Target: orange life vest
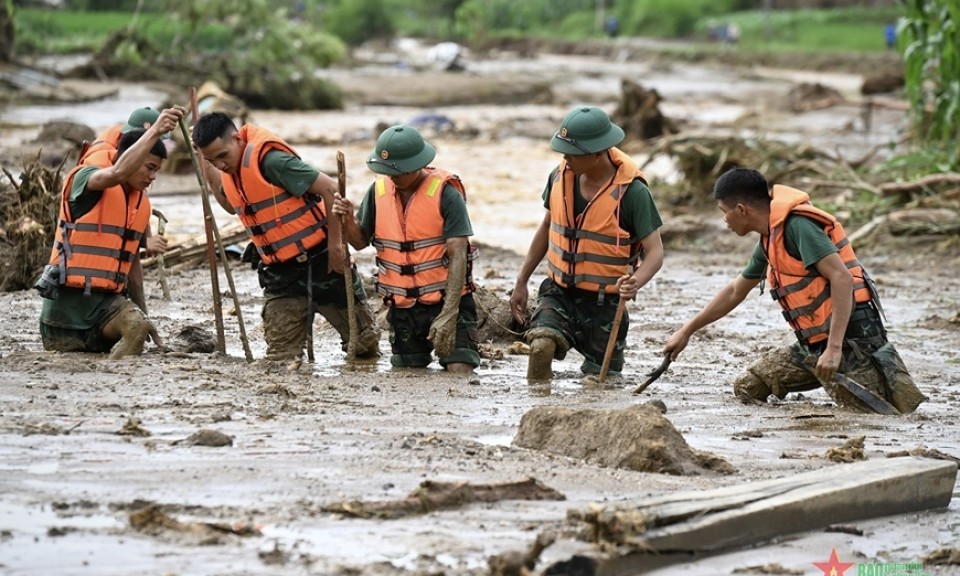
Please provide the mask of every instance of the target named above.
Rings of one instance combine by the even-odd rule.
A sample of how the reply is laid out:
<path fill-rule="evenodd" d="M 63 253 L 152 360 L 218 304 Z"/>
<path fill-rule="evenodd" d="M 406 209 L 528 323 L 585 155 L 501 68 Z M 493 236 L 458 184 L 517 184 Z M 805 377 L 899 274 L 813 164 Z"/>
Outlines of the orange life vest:
<path fill-rule="evenodd" d="M 829 332 L 832 312 L 832 302 L 829 283 L 816 269 L 807 269 L 802 261 L 789 255 L 785 246 L 784 233 L 787 217 L 792 214 L 810 218 L 822 226 L 824 231 L 837 248 L 841 259 L 853 277 L 854 299 L 857 304 L 874 300 L 872 281 L 857 258 L 841 225 L 834 216 L 811 205 L 807 193 L 786 186 L 775 185 L 772 190 L 772 200 L 770 206 L 770 234 L 761 240 L 768 260 L 767 277 L 772 297 L 783 307 L 783 316 L 794 330 L 799 341 L 810 344 L 826 340 Z"/>
<path fill-rule="evenodd" d="M 137 191 L 127 194 L 119 184 L 103 191 L 101 200 L 88 212 L 75 220 L 70 213 L 69 198 L 74 177 L 83 166 L 76 166 L 67 176 L 64 183 L 58 226 L 49 264 L 59 265 L 60 285 L 83 289 L 86 295 L 93 291 L 120 293 L 125 289 L 133 258 L 137 255 L 141 241 L 148 226 L 151 213 L 150 201 L 145 193 Z"/>
<path fill-rule="evenodd" d="M 260 170 L 260 163 L 268 151 L 277 150 L 299 157 L 290 146 L 277 136 L 267 130 L 247 124 L 239 130 L 239 135 L 246 143 L 238 174 L 221 174 L 225 196 L 233 207 L 265 264 L 269 265 L 293 260 L 305 255 L 326 240 L 326 216 L 322 202 L 311 194 L 307 193 L 299 197 L 267 181 Z"/>
<path fill-rule="evenodd" d="M 441 212 L 441 199 L 444 186 L 449 182 L 466 199 L 465 189 L 459 177 L 444 170 L 430 167 L 424 169 L 426 176 L 404 206 L 392 180 L 383 176 L 375 181 L 375 235 L 372 242 L 377 251 L 378 278 L 377 291 L 388 305 L 398 308 L 408 308 L 417 303 L 434 304 L 441 302 L 448 277 L 448 260 L 446 256 L 446 239 L 443 234 L 444 221 Z M 478 253 L 468 244 L 468 261 L 463 294 L 473 292 L 472 263 Z"/>
<path fill-rule="evenodd" d="M 548 273 L 557 284 L 599 293 L 602 301 L 602 295 L 617 293 L 615 282 L 631 267 L 635 268 L 641 255 L 639 239 L 631 237 L 620 225 L 620 210 L 622 197 L 635 179 L 646 182 L 644 174 L 630 157 L 616 148 L 611 148 L 608 155 L 617 167 L 617 171 L 609 184 L 597 193 L 580 215 L 575 215 L 574 182 L 575 175 L 563 160 L 556 172 L 550 192 L 549 205 L 551 220 L 549 235 Z"/>
<path fill-rule="evenodd" d="M 103 156 L 100 156 L 99 164 L 96 158 L 91 161 L 90 157 L 98 152 L 111 151 L 115 153 L 119 145 L 119 141 L 122 135 L 121 130 L 124 124 L 117 124 L 103 131 L 93 143 L 87 146 L 81 153 L 77 161 L 77 165 L 97 166 L 102 168 L 107 166 L 101 163 Z M 114 162 L 111 158 L 110 165 Z"/>

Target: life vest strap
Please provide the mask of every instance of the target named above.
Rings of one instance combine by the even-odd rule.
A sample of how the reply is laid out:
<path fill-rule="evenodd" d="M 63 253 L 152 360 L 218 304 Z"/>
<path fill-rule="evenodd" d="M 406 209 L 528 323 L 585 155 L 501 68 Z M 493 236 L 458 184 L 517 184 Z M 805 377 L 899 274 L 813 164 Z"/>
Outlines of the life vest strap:
<path fill-rule="evenodd" d="M 64 232 L 71 230 L 83 232 L 106 233 L 118 236 L 125 240 L 142 240 L 143 234 L 135 230 L 119 226 L 84 223 L 76 223 L 61 221 L 60 225 Z"/>
<path fill-rule="evenodd" d="M 561 256 L 562 261 L 569 263 L 591 262 L 613 266 L 624 267 L 637 261 L 640 256 L 639 251 L 629 257 L 599 255 L 587 253 L 578 253 L 565 251 L 559 246 L 550 242 L 550 249 Z"/>
<path fill-rule="evenodd" d="M 783 316 L 787 321 L 791 323 L 799 317 L 804 315 L 811 314 L 821 307 L 826 300 L 830 297 L 830 291 L 829 286 L 826 286 L 822 292 L 812 301 L 807 305 L 787 310 L 782 311 Z"/>
<path fill-rule="evenodd" d="M 89 285 L 92 278 L 103 278 L 115 282 L 119 285 L 123 285 L 127 280 L 127 275 L 121 272 L 113 272 L 83 267 L 70 267 L 65 270 L 65 276 L 82 276 L 86 278 L 87 287 L 84 292 L 89 294 Z"/>
<path fill-rule="evenodd" d="M 271 220 L 252 226 L 246 227 L 247 231 L 252 235 L 264 235 L 270 230 L 295 220 L 312 209 L 312 205 L 305 205 L 276 219 Z M 326 218 L 321 220 L 321 225 L 326 224 Z"/>
<path fill-rule="evenodd" d="M 263 255 L 271 255 L 277 253 L 285 247 L 291 244 L 299 244 L 303 239 L 308 237 L 325 225 L 325 221 L 315 223 L 309 227 L 297 233 L 282 239 L 276 242 L 266 244 L 258 247 L 258 251 Z M 307 251 L 301 244 L 300 249 L 301 253 L 306 253 Z"/>
<path fill-rule="evenodd" d="M 399 274 L 408 276 L 417 274 L 417 273 L 436 268 L 446 266 L 449 260 L 445 255 L 444 257 L 417 264 L 406 264 L 400 265 L 384 260 L 380 258 L 376 258 L 376 262 L 378 267 L 379 273 L 384 273 L 389 270 Z"/>
<path fill-rule="evenodd" d="M 571 228 L 555 222 L 551 222 L 551 230 L 568 239 L 586 239 L 602 243 L 616 245 L 630 245 L 639 241 L 634 237 L 625 238 L 603 234 L 577 228 Z"/>
<path fill-rule="evenodd" d="M 603 276 L 587 274 L 569 274 L 554 265 L 548 261 L 548 267 L 566 286 L 571 287 L 583 282 L 591 282 L 600 285 L 602 291 L 606 286 L 615 284 L 620 277 Z"/>
<path fill-rule="evenodd" d="M 113 258 L 125 262 L 133 261 L 134 253 L 126 250 L 117 250 L 99 246 L 79 245 L 73 245 L 72 250 L 73 254 L 88 254 Z"/>
<path fill-rule="evenodd" d="M 445 243 L 446 239 L 442 236 L 412 241 L 398 241 L 375 238 L 372 243 L 377 250 L 390 249 L 402 252 L 408 252 Z"/>
<path fill-rule="evenodd" d="M 446 282 L 440 282 L 428 285 L 408 288 L 389 285 L 378 282 L 376 284 L 378 293 L 387 296 L 404 296 L 410 298 L 418 298 L 426 294 L 441 291 L 446 287 Z"/>
<path fill-rule="evenodd" d="M 263 210 L 274 206 L 286 200 L 298 197 L 285 190 L 273 197 L 259 202 L 234 207 L 235 211 L 238 216 L 245 215 L 253 215 Z M 313 205 L 317 202 L 305 199 L 301 196 L 308 207 Z"/>

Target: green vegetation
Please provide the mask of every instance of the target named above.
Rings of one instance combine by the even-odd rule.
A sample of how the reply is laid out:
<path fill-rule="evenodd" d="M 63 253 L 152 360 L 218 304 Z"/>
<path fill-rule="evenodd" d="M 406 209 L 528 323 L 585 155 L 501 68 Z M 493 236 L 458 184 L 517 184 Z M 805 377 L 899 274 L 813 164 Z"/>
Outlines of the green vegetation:
<path fill-rule="evenodd" d="M 14 12 L 14 23 L 17 33 L 15 47 L 17 54 L 35 54 L 39 53 L 62 54 L 95 51 L 113 31 L 128 26 L 132 18 L 132 12 L 83 12 L 63 10 L 52 10 L 16 8 Z"/>
<path fill-rule="evenodd" d="M 785 51 L 873 51 L 885 49 L 884 29 L 886 25 L 896 22 L 901 12 L 895 8 L 860 7 L 854 8 L 823 10 L 759 11 L 740 12 L 726 15 L 721 20 L 737 24 L 741 33 L 739 45 L 741 49 Z M 696 27 L 704 35 L 709 21 L 701 20 Z"/>
<path fill-rule="evenodd" d="M 960 7 L 955 0 L 900 0 L 906 14 L 898 25 L 898 42 L 903 54 L 907 92 L 911 102 L 913 119 L 919 134 L 927 143 L 926 158 L 931 166 L 951 171 L 960 168 L 960 71 Z"/>

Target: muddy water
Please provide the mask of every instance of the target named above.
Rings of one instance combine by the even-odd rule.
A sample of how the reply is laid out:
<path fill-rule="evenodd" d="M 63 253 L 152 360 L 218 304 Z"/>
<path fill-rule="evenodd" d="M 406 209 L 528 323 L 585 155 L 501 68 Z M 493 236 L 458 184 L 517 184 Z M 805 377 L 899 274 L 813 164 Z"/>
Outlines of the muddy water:
<path fill-rule="evenodd" d="M 929 401 L 916 415 L 895 419 L 838 412 L 820 390 L 796 395 L 777 405 L 743 406 L 729 395 L 730 382 L 757 351 L 787 343 L 790 338 L 768 296 L 751 295 L 733 315 L 704 330 L 666 374 L 639 398 L 629 392 L 656 365 L 663 340 L 741 268 L 754 240 L 732 237 L 710 212 L 700 215 L 707 236 L 668 251 L 664 268 L 631 306 L 625 380 L 601 389 L 581 384 L 577 353 L 556 364 L 552 384 L 530 386 L 524 380 L 525 356 L 485 359 L 475 378 L 449 376 L 437 370 L 391 370 L 385 357 L 371 367 L 346 366 L 330 326 L 317 321 L 317 363 L 294 373 L 262 361 L 245 364 L 235 318 L 226 316 L 228 357 L 167 358 L 156 354 L 117 362 L 84 355 L 43 353 L 35 330 L 40 301 L 30 292 L 0 295 L 6 314 L 0 320 L 0 573 L 15 575 L 52 574 L 485 574 L 488 555 L 525 548 L 540 530 L 575 531 L 565 520 L 567 508 L 740 483 L 831 466 L 823 454 L 854 436 L 865 435 L 868 459 L 922 446 L 956 454 L 960 400 L 959 336 L 955 322 L 960 290 L 948 264 L 924 267 L 930 276 L 916 278 L 911 254 L 879 256 L 868 263 L 882 290 L 894 340 Z M 558 161 L 547 140 L 569 106 L 582 101 L 613 106 L 621 76 L 648 81 L 668 98 L 664 109 L 698 131 L 774 135 L 847 146 L 850 153 L 895 136 L 901 119 L 892 116 L 870 133 L 857 131 L 857 109 L 847 108 L 794 116 L 779 105 L 796 75 L 777 72 L 668 67 L 576 57 L 543 57 L 539 62 L 512 60 L 476 64 L 476 74 L 546 74 L 556 87 L 554 103 L 533 105 L 449 107 L 439 110 L 476 136 L 434 135 L 438 164 L 464 176 L 477 239 L 490 246 L 477 263 L 477 277 L 485 287 L 504 291 L 511 287 L 533 229 L 543 214 L 540 197 L 548 171 Z M 693 448 L 720 455 L 740 471 L 732 477 L 675 477 L 613 469 L 511 446 L 521 416 L 534 406 L 623 407 L 656 397 L 668 404 L 667 416 Z M 809 575 L 835 546 L 843 561 L 909 561 L 960 540 L 960 511 L 955 499 L 948 510 L 857 522 L 864 535 L 817 531 L 659 571 L 663 574 L 716 574 L 772 563 Z M 337 148 L 346 153 L 349 196 L 358 201 L 372 177 L 363 164 L 378 122 L 406 121 L 424 108 L 356 105 L 340 112 L 254 112 L 255 121 L 282 134 L 318 167 L 332 172 Z M 376 500 L 403 497 L 425 479 L 502 482 L 530 475 L 565 493 L 566 502 L 508 502 L 473 506 L 396 521 L 349 520 L 319 511 L 324 503 L 353 499 Z M 162 335 L 171 335 L 188 322 L 213 330 L 207 269 L 180 270 L 171 278 L 172 302 L 161 301 L 155 274 L 147 276 L 148 305 Z M 152 501 L 181 522 L 254 523 L 263 536 L 202 542 L 178 532 L 142 533 L 129 527 L 128 512 Z M 203 232 L 194 176 L 163 175 L 154 201 L 169 217 L 172 236 Z M 162 97 L 133 87 L 90 108 L 46 110 L 53 117 L 72 114 L 99 129 L 123 117 L 131 106 L 157 105 Z M 254 272 L 237 265 L 234 273 L 254 356 L 262 359 L 261 296 Z M 202 428 L 215 428 L 235 438 L 232 448 L 187 447 L 177 443 Z M 18 132 L 28 138 L 40 108 L 2 110 L 2 121 L 23 123 Z M 587 546 L 568 540 L 546 550 L 545 559 L 559 560 Z M 141 438 L 116 434 L 132 416 L 152 435 Z M 356 255 L 362 274 L 370 275 L 374 263 L 369 249 Z M 823 76 L 848 93 L 855 79 Z M 652 169 L 656 176 L 675 177 L 669 164 Z M 216 208 L 221 227 L 231 219 Z M 667 227 L 674 215 L 663 206 Z"/>

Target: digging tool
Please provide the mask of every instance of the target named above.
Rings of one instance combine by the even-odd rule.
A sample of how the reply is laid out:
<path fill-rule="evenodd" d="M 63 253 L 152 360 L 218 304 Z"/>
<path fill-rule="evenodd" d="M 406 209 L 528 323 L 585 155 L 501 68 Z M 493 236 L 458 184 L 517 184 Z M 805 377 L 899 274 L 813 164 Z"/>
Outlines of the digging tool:
<path fill-rule="evenodd" d="M 210 193 L 195 151 L 185 121 L 181 117 L 179 124 L 184 139 L 185 145 L 189 152 L 201 189 L 201 194 L 207 243 L 207 251 L 211 272 L 211 277 L 214 293 L 214 304 L 217 327 L 217 350 L 225 355 L 225 347 L 221 297 L 219 287 L 218 269 L 214 250 L 218 247 L 232 297 L 234 301 L 239 327 L 240 334 L 246 360 L 252 363 L 253 357 L 245 330 L 240 302 L 238 298 L 227 255 L 217 226 L 213 217 L 211 205 L 209 198 Z M 190 95 L 192 114 L 194 121 L 200 118 L 196 95 L 196 88 L 190 87 Z"/>
<path fill-rule="evenodd" d="M 621 296 L 619 301 L 614 320 L 606 348 L 598 380 L 601 383 L 605 382 L 606 377 L 608 373 L 619 330 L 625 310 L 627 300 Z"/>
<path fill-rule="evenodd" d="M 356 348 L 359 337 L 359 328 L 355 311 L 355 295 L 353 289 L 353 279 L 349 248 L 346 235 L 346 215 L 340 215 L 341 241 L 344 263 L 344 272 L 349 330 L 349 338 L 347 346 L 347 361 L 353 361 L 356 357 Z M 338 150 L 336 154 L 338 174 L 338 188 L 341 198 L 346 198 L 346 174 L 344 153 Z"/>
<path fill-rule="evenodd" d="M 635 394 L 640 394 L 651 384 L 659 378 L 669 367 L 672 361 L 671 354 L 664 354 L 663 360 L 658 368 L 647 374 L 647 379 L 632 392 Z"/>
<path fill-rule="evenodd" d="M 166 268 L 165 266 L 164 253 L 157 254 L 157 261 L 159 273 L 159 277 L 162 293 L 162 299 L 169 302 L 171 299 L 169 288 L 166 276 Z M 157 234 L 162 237 L 165 232 L 165 227 L 168 221 L 163 213 L 154 207 L 151 213 L 158 218 L 158 223 Z"/>
<path fill-rule="evenodd" d="M 857 382 L 842 374 L 836 372 L 831 379 L 831 383 L 849 392 L 873 412 L 883 415 L 901 415 L 900 411 L 884 399 Z M 811 354 L 804 354 L 794 347 L 793 355 L 798 364 L 815 376 L 817 357 Z"/>

